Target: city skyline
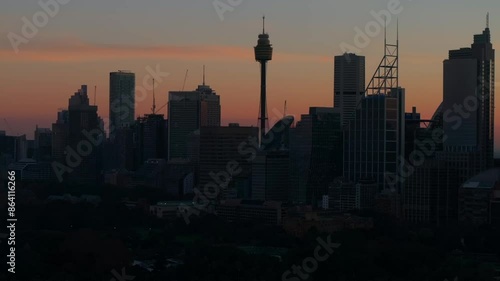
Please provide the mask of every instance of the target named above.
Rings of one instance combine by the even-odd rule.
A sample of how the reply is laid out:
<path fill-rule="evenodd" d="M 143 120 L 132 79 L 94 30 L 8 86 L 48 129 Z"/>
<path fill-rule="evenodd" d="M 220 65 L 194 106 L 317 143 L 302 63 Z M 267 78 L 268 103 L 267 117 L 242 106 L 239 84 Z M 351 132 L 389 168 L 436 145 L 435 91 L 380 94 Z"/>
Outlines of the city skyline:
<path fill-rule="evenodd" d="M 495 118 L 495 45 L 500 43 L 500 1 L 488 0 L 482 2 L 417 0 L 314 0 L 310 1 L 226 0 L 195 1 L 129 0 L 36 0 L 6 2 L 0 27 L 0 129 L 0 202 L 8 228 L 0 232 L 0 241 L 8 242 L 0 280 L 205 280 L 209 281 L 258 280 L 500 280 L 500 121 Z"/>
<path fill-rule="evenodd" d="M 8 40 L 2 41 L 0 55 L 6 62 L 9 70 L 1 77 L 16 82 L 22 78 L 30 81 L 29 85 L 21 87 L 19 83 L 2 83 L 0 93 L 5 94 L 0 110 L 14 130 L 10 130 L 3 121 L 0 126 L 0 130 L 5 130 L 10 134 L 26 134 L 31 139 L 36 125 L 47 129 L 56 118 L 57 109 L 63 107 L 67 95 L 78 85 L 87 84 L 90 90 L 89 96 L 93 99 L 93 86 L 97 85 L 97 104 L 99 108 L 99 115 L 105 118 L 109 116 L 107 109 L 109 85 L 106 74 L 117 69 L 129 69 L 136 73 L 138 86 L 147 74 L 147 67 L 170 73 L 163 82 L 157 81 L 156 96 L 158 108 L 166 103 L 168 91 L 181 90 L 186 69 L 190 69 L 185 88 L 192 91 L 202 80 L 202 65 L 207 64 L 207 83 L 218 90 L 221 100 L 223 125 L 237 121 L 243 125 L 258 126 L 259 90 L 258 83 L 259 77 L 253 56 L 252 47 L 255 43 L 255 37 L 261 30 L 257 7 L 266 7 L 267 24 L 266 31 L 271 35 L 276 54 L 269 66 L 268 81 L 268 113 L 270 126 L 279 119 L 275 111 L 283 112 L 283 102 L 287 100 L 288 113 L 297 117 L 306 112 L 310 106 L 332 106 L 333 88 L 333 56 L 341 54 L 340 45 L 343 41 L 351 45 L 355 35 L 354 27 L 363 27 L 374 18 L 369 12 L 386 9 L 387 1 L 375 1 L 359 11 L 364 11 L 352 19 L 342 18 L 343 22 L 333 19 L 322 24 L 321 28 L 309 30 L 308 40 L 301 40 L 283 25 L 283 14 L 271 5 L 260 3 L 253 5 L 244 2 L 233 11 L 224 13 L 224 20 L 220 21 L 215 9 L 211 7 L 201 18 L 217 28 L 205 30 L 199 39 L 187 38 L 184 32 L 197 27 L 190 24 L 181 28 L 168 28 L 173 34 L 184 33 L 175 41 L 190 48 L 166 44 L 157 36 L 140 44 L 113 41 L 126 41 L 119 34 L 103 38 L 102 32 L 97 32 L 93 41 L 86 30 L 79 30 L 71 40 L 65 42 L 63 32 L 52 27 L 49 22 L 30 43 L 20 45 L 18 54 L 14 53 Z M 476 34 L 484 28 L 486 11 L 492 10 L 493 6 L 472 8 L 467 14 L 471 19 L 469 25 L 458 28 L 461 21 L 457 18 L 445 23 L 441 22 L 437 30 L 420 29 L 411 24 L 423 5 L 401 1 L 400 25 L 401 37 L 401 64 L 406 66 L 401 70 L 401 84 L 407 91 L 406 112 L 414 105 L 423 117 L 430 118 L 439 104 L 442 96 L 442 61 L 446 59 L 448 50 L 468 45 L 472 34 Z M 383 51 L 383 32 L 379 32 L 359 54 L 366 57 L 366 75 L 370 78 Z M 309 26 L 295 29 L 298 34 L 304 34 L 304 29 L 319 25 L 318 21 L 323 18 L 318 8 L 328 4 L 319 2 L 314 5 L 300 5 L 291 12 L 301 16 L 298 21 L 309 22 Z M 148 91 L 146 98 L 136 103 L 136 118 L 150 112 L 152 101 L 152 91 Z M 18 32 L 23 22 L 9 15 L 4 32 Z M 72 3 L 61 7 L 60 15 L 55 16 L 51 21 L 65 21 L 64 9 L 71 13 L 76 4 Z M 496 25 L 498 21 L 493 13 L 491 20 L 492 41 L 494 45 L 498 40 Z M 324 36 L 327 42 L 308 49 L 304 48 L 304 42 L 315 42 L 317 36 Z M 14 14 L 30 16 L 29 7 L 13 7 Z M 135 36 L 146 35 L 149 31 L 139 26 L 128 31 Z M 424 30 L 431 45 L 412 38 L 412 31 L 423 37 Z M 50 66 L 52 75 L 29 75 L 45 67 Z M 455 7 L 444 5 L 436 5 L 436 10 L 446 8 L 451 13 L 460 13 Z M 446 40 L 436 41 L 435 35 L 440 31 L 450 35 Z M 356 4 L 338 3 L 346 9 L 359 9 Z M 76 76 L 67 71 L 68 68 L 80 71 L 81 75 Z M 395 15 L 387 30 L 395 30 Z M 433 10 L 430 14 L 431 23 L 437 19 Z M 58 47 L 59 53 L 49 50 L 49 46 Z M 23 99 L 24 105 L 16 108 L 17 101 Z M 117 64 L 127 56 L 137 57 Z M 172 4 L 181 12 L 183 4 Z M 330 37 L 326 29 L 339 34 Z M 121 17 L 121 8 L 116 7 L 116 14 Z M 32 95 L 34 91 L 46 93 L 43 95 Z M 238 36 L 231 36 L 233 32 L 238 27 Z M 22 66 L 24 75 L 20 75 L 18 71 Z M 29 109 L 36 105 L 41 108 L 37 110 Z M 166 108 L 158 114 L 167 114 Z M 291 86 L 290 80 L 299 82 Z M 292 39 L 297 45 L 289 45 Z M 420 23 L 421 28 L 429 23 Z M 43 101 L 44 107 L 38 106 Z"/>

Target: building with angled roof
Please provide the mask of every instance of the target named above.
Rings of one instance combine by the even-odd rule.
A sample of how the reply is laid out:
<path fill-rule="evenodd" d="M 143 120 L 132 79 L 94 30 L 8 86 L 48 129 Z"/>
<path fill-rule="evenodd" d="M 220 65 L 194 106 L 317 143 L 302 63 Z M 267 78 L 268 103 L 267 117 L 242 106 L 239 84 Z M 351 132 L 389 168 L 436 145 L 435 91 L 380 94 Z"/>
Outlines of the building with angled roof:
<path fill-rule="evenodd" d="M 498 201 L 498 189 L 500 182 L 500 168 L 494 168 L 481 173 L 471 178 L 461 185 L 459 192 L 459 222 L 479 225 L 491 222 L 491 209 L 490 211 L 492 200 L 495 205 Z M 498 214 L 493 213 L 494 217 Z M 492 211 L 496 211 L 496 207 L 495 209 Z"/>
<path fill-rule="evenodd" d="M 8 165 L 8 171 L 16 171 L 16 180 L 23 181 L 31 181 L 35 182 L 50 181 L 54 179 L 54 174 L 50 162 L 37 162 L 32 159 L 24 159 L 24 160 Z"/>
<path fill-rule="evenodd" d="M 309 107 L 309 114 L 303 114 L 300 121 L 291 129 L 290 144 L 291 175 L 290 180 L 291 189 L 290 192 L 290 200 L 295 203 L 304 203 L 317 205 L 322 199 L 323 195 L 328 194 L 328 187 L 335 178 L 342 175 L 342 169 L 343 165 L 342 160 L 342 133 L 341 112 L 339 108 L 323 107 Z"/>

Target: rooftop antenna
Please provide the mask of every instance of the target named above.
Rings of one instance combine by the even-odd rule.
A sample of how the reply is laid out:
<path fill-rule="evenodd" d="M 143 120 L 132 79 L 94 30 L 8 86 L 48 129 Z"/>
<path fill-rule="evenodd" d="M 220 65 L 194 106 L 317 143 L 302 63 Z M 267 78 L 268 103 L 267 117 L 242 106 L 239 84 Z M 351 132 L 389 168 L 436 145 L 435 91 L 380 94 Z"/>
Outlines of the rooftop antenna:
<path fill-rule="evenodd" d="M 156 114 L 155 96 L 155 81 L 153 78 L 153 102 L 152 111 L 153 115 Z"/>
<path fill-rule="evenodd" d="M 205 86 L 205 65 L 203 65 L 203 86 Z"/>
<path fill-rule="evenodd" d="M 486 28 L 489 29 L 489 12 L 487 12 L 486 23 Z"/>
<path fill-rule="evenodd" d="M 97 87 L 95 84 L 94 95 L 94 107 L 96 104 L 96 91 Z"/>
<path fill-rule="evenodd" d="M 265 34 L 265 14 L 263 17 L 263 34 Z"/>
<path fill-rule="evenodd" d="M 397 18 L 397 44 L 399 41 L 399 18 Z"/>
<path fill-rule="evenodd" d="M 387 43 L 387 31 L 386 33 L 387 29 L 387 17 L 385 17 L 384 22 L 384 45 L 388 44 Z"/>
<path fill-rule="evenodd" d="M 286 116 L 287 106 L 287 102 L 285 99 L 284 106 L 284 111 L 283 118 L 287 117 Z"/>
<path fill-rule="evenodd" d="M 397 74 L 396 84 L 396 88 L 398 92 L 398 96 L 399 94 L 399 18 L 397 18 L 397 31 L 396 48 L 397 66 L 396 70 Z"/>

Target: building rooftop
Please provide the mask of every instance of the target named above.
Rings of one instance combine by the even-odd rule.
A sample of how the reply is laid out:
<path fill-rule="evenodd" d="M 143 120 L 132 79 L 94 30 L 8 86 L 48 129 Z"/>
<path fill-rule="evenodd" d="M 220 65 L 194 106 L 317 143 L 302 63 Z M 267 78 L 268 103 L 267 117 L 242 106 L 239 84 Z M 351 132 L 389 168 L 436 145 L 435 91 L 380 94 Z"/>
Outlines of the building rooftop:
<path fill-rule="evenodd" d="M 244 206 L 242 205 L 251 206 L 258 206 L 266 208 L 277 208 L 281 207 L 282 203 L 283 202 L 275 201 L 266 201 L 258 200 L 238 199 L 230 199 L 225 201 L 222 205 L 231 206 Z"/>
<path fill-rule="evenodd" d="M 156 202 L 158 203 L 154 206 L 167 207 L 177 207 L 182 204 L 185 205 L 192 205 L 192 202 L 190 201 L 162 201 L 160 202 Z"/>

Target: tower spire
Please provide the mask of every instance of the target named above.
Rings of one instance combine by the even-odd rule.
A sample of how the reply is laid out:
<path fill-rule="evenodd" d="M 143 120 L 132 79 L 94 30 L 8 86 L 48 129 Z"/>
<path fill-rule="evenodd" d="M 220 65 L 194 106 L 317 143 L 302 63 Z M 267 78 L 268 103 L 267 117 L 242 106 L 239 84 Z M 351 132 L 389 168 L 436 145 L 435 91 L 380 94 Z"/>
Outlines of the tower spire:
<path fill-rule="evenodd" d="M 263 17 L 263 33 L 261 34 L 265 34 L 265 14 Z"/>
<path fill-rule="evenodd" d="M 205 65 L 203 65 L 203 86 L 205 86 Z"/>
<path fill-rule="evenodd" d="M 489 12 L 487 12 L 486 21 L 486 28 L 489 29 Z"/>
<path fill-rule="evenodd" d="M 156 114 L 156 110 L 155 97 L 155 81 L 153 77 L 153 102 L 152 111 L 153 115 Z"/>
<path fill-rule="evenodd" d="M 397 36 L 396 39 L 398 43 L 399 41 L 399 18 L 397 18 L 397 28 L 396 26 L 397 32 Z"/>

